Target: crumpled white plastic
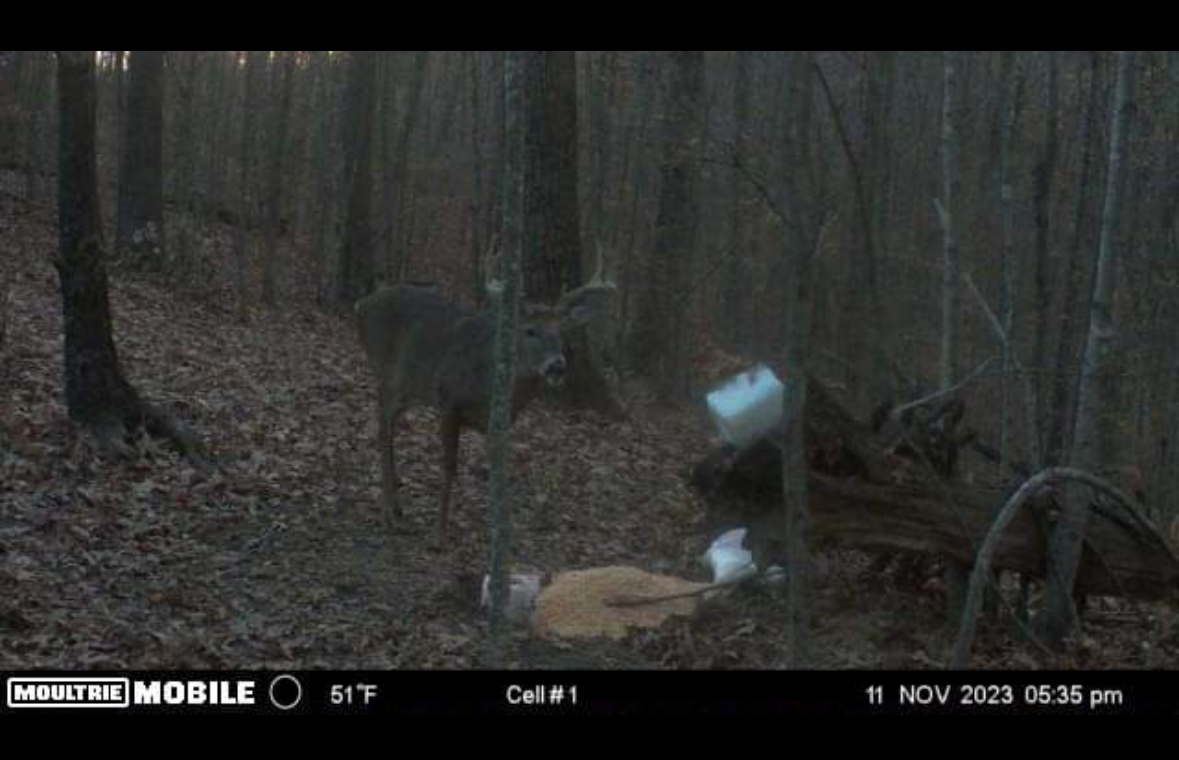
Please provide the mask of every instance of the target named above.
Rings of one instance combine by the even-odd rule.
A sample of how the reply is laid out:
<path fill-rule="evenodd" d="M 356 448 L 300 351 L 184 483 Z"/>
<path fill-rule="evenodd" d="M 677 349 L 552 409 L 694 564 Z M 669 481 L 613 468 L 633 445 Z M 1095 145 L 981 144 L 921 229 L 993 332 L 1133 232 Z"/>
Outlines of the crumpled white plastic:
<path fill-rule="evenodd" d="M 742 546 L 747 533 L 746 528 L 739 528 L 728 531 L 714 540 L 703 558 L 703 562 L 712 569 L 715 583 L 732 583 L 757 573 L 757 568 L 752 559 L 752 553 Z"/>
<path fill-rule="evenodd" d="M 759 573 L 757 566 L 753 561 L 751 551 L 744 548 L 744 541 L 747 535 L 747 528 L 737 528 L 724 533 L 712 542 L 709 549 L 702 558 L 702 562 L 712 570 L 715 584 L 726 584 L 740 581 Z M 761 581 L 768 585 L 777 586 L 785 582 L 786 576 L 785 568 L 779 565 L 771 565 L 762 574 Z"/>
<path fill-rule="evenodd" d="M 509 594 L 505 609 L 505 615 L 512 623 L 527 624 L 534 610 L 541 586 L 541 573 L 532 573 L 514 573 L 509 575 Z M 485 609 L 489 608 L 491 603 L 490 576 L 485 574 L 482 586 L 481 607 Z"/>

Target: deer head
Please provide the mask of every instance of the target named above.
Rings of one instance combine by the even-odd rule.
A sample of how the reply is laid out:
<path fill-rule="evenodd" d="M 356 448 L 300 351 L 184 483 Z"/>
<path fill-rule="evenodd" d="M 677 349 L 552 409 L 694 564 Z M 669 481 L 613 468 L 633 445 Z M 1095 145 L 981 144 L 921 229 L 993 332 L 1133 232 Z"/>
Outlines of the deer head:
<path fill-rule="evenodd" d="M 522 379 L 537 376 L 551 387 L 558 387 L 564 383 L 567 368 L 563 335 L 565 331 L 583 327 L 605 309 L 609 297 L 616 287 L 613 283 L 603 278 L 604 256 L 600 244 L 597 249 L 597 269 L 588 283 L 562 296 L 556 304 L 539 304 L 526 301 L 522 306 L 523 317 L 517 336 L 518 377 Z M 494 299 L 503 291 L 495 279 L 489 283 L 488 290 Z"/>

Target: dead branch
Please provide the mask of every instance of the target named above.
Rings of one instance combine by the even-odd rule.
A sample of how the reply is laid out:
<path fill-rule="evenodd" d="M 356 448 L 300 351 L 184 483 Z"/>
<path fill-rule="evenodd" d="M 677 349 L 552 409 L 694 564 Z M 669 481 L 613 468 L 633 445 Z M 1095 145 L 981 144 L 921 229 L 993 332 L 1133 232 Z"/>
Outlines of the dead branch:
<path fill-rule="evenodd" d="M 1083 483 L 1107 495 L 1123 506 L 1128 513 L 1137 515 L 1137 509 L 1130 497 L 1108 481 L 1086 472 L 1070 468 L 1050 468 L 1026 481 L 1007 502 L 995 519 L 976 557 L 959 632 L 955 642 L 950 664 L 951 669 L 965 669 L 973 642 L 978 614 L 982 605 L 984 590 L 990 576 L 993 560 L 1005 532 L 1024 506 L 1042 489 L 1050 484 L 1066 481 L 1075 481 Z M 1162 537 L 1143 521 L 1142 526 L 1153 531 L 1164 551 L 1174 560 L 1179 562 Z"/>

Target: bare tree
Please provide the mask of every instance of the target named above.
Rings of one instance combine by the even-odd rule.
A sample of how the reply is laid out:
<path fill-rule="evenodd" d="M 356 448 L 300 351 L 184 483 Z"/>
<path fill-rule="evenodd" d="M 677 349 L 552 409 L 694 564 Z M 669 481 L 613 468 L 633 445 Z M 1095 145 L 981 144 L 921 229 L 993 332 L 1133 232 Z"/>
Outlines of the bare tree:
<path fill-rule="evenodd" d="M 794 668 L 806 668 L 811 662 L 811 628 L 809 516 L 809 470 L 806 443 L 806 412 L 809 382 L 808 358 L 811 333 L 811 242 L 803 230 L 810 227 L 807 210 L 797 190 L 790 195 L 789 207 L 799 224 L 782 250 L 783 334 L 783 366 L 784 370 L 782 476 L 787 565 L 789 665 Z M 786 109 L 793 128 L 788 134 L 785 167 L 788 176 L 801 176 L 809 159 L 808 149 L 803 143 L 809 139 L 809 111 L 799 102 L 810 90 L 800 86 L 799 78 L 811 79 L 811 68 L 802 64 L 798 52 L 789 56 L 786 80 Z"/>
<path fill-rule="evenodd" d="M 133 51 L 130 57 L 123 163 L 119 179 L 119 205 L 116 246 L 119 256 L 143 268 L 158 269 L 163 265 L 166 248 L 166 240 L 163 211 L 163 113 L 164 53 L 160 51 Z"/>
<path fill-rule="evenodd" d="M 59 252 L 53 262 L 60 276 L 65 336 L 64 358 L 65 398 L 71 420 L 94 433 L 101 442 L 117 451 L 125 448 L 125 434 L 144 428 L 151 434 L 171 439 L 183 453 L 199 459 L 201 446 L 193 433 L 159 410 L 145 403 L 122 373 L 114 340 L 102 235 L 99 217 L 96 158 L 96 98 L 94 74 L 94 51 L 59 51 L 57 55 L 60 111 L 58 186 Z"/>
<path fill-rule="evenodd" d="M 1045 366 L 1049 360 L 1048 351 L 1049 323 L 1052 289 L 1049 284 L 1050 254 L 1053 239 L 1052 210 L 1054 178 L 1058 166 L 1060 119 L 1060 65 L 1057 51 L 1041 51 L 1046 70 L 1043 97 L 1044 120 L 1041 134 L 1040 157 L 1034 169 L 1033 208 L 1036 229 L 1034 273 L 1035 310 L 1033 360 L 1033 366 Z M 1043 408 L 1044 384 L 1038 376 L 1034 379 L 1037 411 Z M 1046 442 L 1046 419 L 1036 421 L 1040 429 L 1038 447 L 1042 454 Z"/>
<path fill-rule="evenodd" d="M 278 242 L 282 220 L 284 177 L 283 169 L 286 156 L 294 79 L 295 53 L 278 51 L 274 55 L 282 57 L 281 65 L 277 59 L 271 64 L 274 69 L 281 71 L 277 106 L 274 110 L 270 153 L 268 157 L 267 186 L 265 197 L 265 236 L 262 261 L 262 303 L 269 307 L 275 306 L 278 295 Z"/>
<path fill-rule="evenodd" d="M 957 380 L 960 271 L 957 225 L 959 221 L 958 200 L 960 185 L 959 153 L 960 149 L 959 118 L 959 51 L 943 51 L 943 123 L 942 127 L 943 195 L 938 207 L 943 235 L 943 254 L 941 302 L 941 313 L 940 387 L 945 390 L 955 386 Z M 968 568 L 958 563 L 948 563 L 945 574 L 948 614 L 952 619 L 958 615 L 965 601 L 968 579 Z"/>
<path fill-rule="evenodd" d="M 1003 282 L 1002 315 L 1002 354 L 1003 360 L 1000 453 L 1000 471 L 1004 476 L 1014 456 L 1015 401 L 1014 392 L 1018 387 L 1016 347 L 1016 319 L 1018 276 L 1018 262 L 1016 257 L 1015 200 L 1016 144 L 1019 109 L 1018 97 L 1021 84 L 1020 62 L 1015 51 L 1004 51 L 1002 55 L 1001 107 L 1000 172 L 999 182 L 1000 190 Z M 1034 446 L 1034 441 L 1028 441 L 1028 446 Z"/>
<path fill-rule="evenodd" d="M 661 148 L 661 183 L 652 249 L 648 254 L 637 321 L 632 332 L 630 351 L 632 366 L 643 367 L 652 378 L 662 397 L 671 402 L 685 397 L 683 343 L 685 307 L 684 285 L 695 252 L 699 203 L 697 180 L 699 162 L 697 152 L 701 134 L 705 77 L 705 55 L 703 51 L 669 51 L 667 92 L 663 118 Z"/>
<path fill-rule="evenodd" d="M 943 167 L 943 193 L 939 208 L 944 239 L 943 252 L 941 347 L 940 360 L 940 385 L 943 389 L 951 387 L 956 383 L 957 370 L 959 303 L 959 255 L 955 224 L 959 179 L 958 159 L 959 149 L 958 120 L 958 51 L 944 51 L 944 93 L 942 145 Z"/>
<path fill-rule="evenodd" d="M 495 359 L 487 444 L 490 473 L 490 521 L 492 531 L 490 565 L 490 616 L 492 649 L 491 666 L 500 666 L 502 644 L 505 637 L 505 611 L 508 595 L 508 572 L 511 550 L 511 509 L 508 467 L 508 439 L 512 410 L 512 392 L 516 369 L 516 339 L 522 281 L 521 263 L 526 239 L 526 150 L 529 121 L 527 117 L 525 69 L 527 51 L 508 51 L 504 66 L 505 132 L 504 201 L 502 235 L 502 258 L 498 281 L 494 351 Z"/>
<path fill-rule="evenodd" d="M 374 51 L 352 51 L 349 58 L 348 84 L 345 94 L 345 149 L 346 155 L 344 175 L 348 197 L 336 292 L 337 303 L 342 306 L 349 306 L 372 289 L 374 281 L 372 226 L 373 156 L 377 55 Z"/>
<path fill-rule="evenodd" d="M 524 288 L 530 298 L 552 302 L 584 281 L 579 198 L 577 75 L 575 51 L 527 51 L 525 58 L 526 107 L 529 126 L 526 158 L 527 184 L 526 211 L 529 240 L 524 265 Z M 574 405 L 611 411 L 614 407 L 607 385 L 594 359 L 587 332 L 579 328 L 567 336 L 568 377 L 560 392 L 561 398 Z"/>
<path fill-rule="evenodd" d="M 413 51 L 410 66 L 409 79 L 400 114 L 397 113 L 396 78 L 389 75 L 382 100 L 383 124 L 386 133 L 382 142 L 383 186 L 384 192 L 381 237 L 381 262 L 392 280 L 404 280 L 412 258 L 408 249 L 408 226 L 405 219 L 412 193 L 411 150 L 411 145 L 423 108 L 422 98 L 429 69 L 430 51 Z"/>
<path fill-rule="evenodd" d="M 238 197 L 237 214 L 234 236 L 235 286 L 237 297 L 237 319 L 244 321 L 248 315 L 248 300 L 247 269 L 250 256 L 252 223 L 254 219 L 253 206 L 255 197 L 253 185 L 254 176 L 255 110 L 254 105 L 256 97 L 259 62 L 261 57 L 259 51 L 249 51 L 246 56 L 242 94 L 242 109 L 243 113 L 238 155 Z"/>
<path fill-rule="evenodd" d="M 1135 51 L 1118 51 L 1117 56 L 1117 81 L 1109 147 L 1106 194 L 1102 217 L 1100 241 L 1095 260 L 1096 273 L 1090 310 L 1090 324 L 1077 407 L 1074 440 L 1070 461 L 1074 470 L 1091 471 L 1104 453 L 1097 434 L 1100 427 L 1097 415 L 1110 412 L 1102 407 L 1103 374 L 1110 370 L 1109 361 L 1115 340 L 1114 309 L 1117 244 L 1127 163 L 1125 154 L 1134 103 L 1135 71 L 1136 62 Z M 1074 488 L 1067 493 L 1061 517 L 1052 534 L 1050 559 L 1052 566 L 1043 623 L 1044 631 L 1051 641 L 1059 643 L 1073 627 L 1075 616 L 1072 594 L 1079 566 L 1089 514 L 1088 500 Z"/>

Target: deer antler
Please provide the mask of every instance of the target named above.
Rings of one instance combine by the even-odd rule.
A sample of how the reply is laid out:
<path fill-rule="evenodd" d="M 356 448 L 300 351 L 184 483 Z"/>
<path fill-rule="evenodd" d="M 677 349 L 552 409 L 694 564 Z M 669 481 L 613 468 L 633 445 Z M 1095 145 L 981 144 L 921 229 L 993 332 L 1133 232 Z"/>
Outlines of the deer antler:
<path fill-rule="evenodd" d="M 605 257 L 602 245 L 599 241 L 596 246 L 597 256 L 597 266 L 594 274 L 588 282 L 580 287 L 563 295 L 556 304 L 555 311 L 568 321 L 575 324 L 584 324 L 598 311 L 602 309 L 606 296 L 617 289 L 615 283 L 604 278 Z"/>
<path fill-rule="evenodd" d="M 598 287 L 603 287 L 613 289 L 617 286 L 613 282 L 603 279 L 605 264 L 605 258 L 604 249 L 599 239 L 595 245 L 597 260 L 596 268 L 594 273 L 586 287 L 592 285 Z"/>
<path fill-rule="evenodd" d="M 486 291 L 491 298 L 496 299 L 501 298 L 504 288 L 504 283 L 502 277 L 502 253 L 499 243 L 499 234 L 492 236 L 481 260 L 483 271 Z"/>

